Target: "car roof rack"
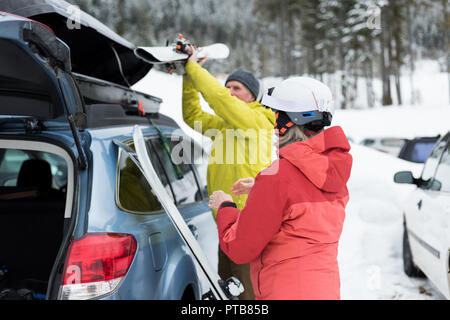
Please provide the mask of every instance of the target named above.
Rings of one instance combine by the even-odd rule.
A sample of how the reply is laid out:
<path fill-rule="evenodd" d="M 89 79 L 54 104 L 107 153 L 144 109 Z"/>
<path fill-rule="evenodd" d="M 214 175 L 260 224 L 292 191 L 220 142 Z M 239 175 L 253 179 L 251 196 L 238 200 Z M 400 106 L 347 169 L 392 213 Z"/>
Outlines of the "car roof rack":
<path fill-rule="evenodd" d="M 77 83 L 81 93 L 87 105 L 88 104 L 120 104 L 132 108 L 138 108 L 141 102 L 146 113 L 159 113 L 160 105 L 162 103 L 162 99 L 151 95 L 133 90 L 127 87 L 103 80 L 76 73 L 72 73 Z"/>
<path fill-rule="evenodd" d="M 136 107 L 129 107 L 119 104 L 85 104 L 87 117 L 86 128 L 94 129 L 106 127 L 132 125 L 138 124 L 139 125 L 149 126 L 149 120 L 145 117 L 139 114 Z M 148 114 L 158 126 L 165 126 L 179 129 L 178 124 L 172 119 L 160 113 L 148 113 Z"/>
<path fill-rule="evenodd" d="M 86 115 L 86 128 L 95 128 L 125 125 L 132 125 L 136 124 L 149 125 L 148 119 L 142 115 L 147 114 L 159 125 L 179 128 L 175 121 L 159 113 L 161 103 L 162 99 L 151 95 L 133 90 L 127 87 L 103 80 L 76 73 L 73 74 L 85 103 Z"/>

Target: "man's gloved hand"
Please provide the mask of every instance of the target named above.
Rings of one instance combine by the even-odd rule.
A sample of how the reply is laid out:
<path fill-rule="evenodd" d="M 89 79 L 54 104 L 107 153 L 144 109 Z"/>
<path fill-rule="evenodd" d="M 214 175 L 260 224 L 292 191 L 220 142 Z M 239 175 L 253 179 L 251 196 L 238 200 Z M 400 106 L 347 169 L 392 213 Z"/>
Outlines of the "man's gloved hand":
<path fill-rule="evenodd" d="M 201 67 L 207 61 L 208 57 L 207 55 L 199 61 L 198 56 L 199 49 L 195 48 L 193 45 L 189 45 L 188 49 L 187 49 L 186 53 L 190 55 L 188 59 L 183 63 L 181 63 L 182 68 L 183 72 L 181 73 L 186 74 L 185 69 L 184 69 L 186 64 L 188 61 L 192 61 L 199 64 Z"/>
<path fill-rule="evenodd" d="M 207 55 L 203 58 L 199 60 L 198 57 L 198 53 L 200 49 L 197 48 L 192 45 L 189 45 L 187 52 L 190 56 L 188 59 L 188 61 L 192 61 L 198 63 L 201 67 L 207 61 L 208 57 Z"/>

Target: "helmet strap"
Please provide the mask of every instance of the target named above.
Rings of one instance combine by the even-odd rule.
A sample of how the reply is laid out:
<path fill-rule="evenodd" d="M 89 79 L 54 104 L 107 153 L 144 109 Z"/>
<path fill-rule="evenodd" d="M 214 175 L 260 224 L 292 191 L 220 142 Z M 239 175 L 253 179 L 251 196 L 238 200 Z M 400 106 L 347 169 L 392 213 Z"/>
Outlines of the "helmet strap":
<path fill-rule="evenodd" d="M 286 113 L 281 111 L 277 111 L 275 114 L 276 118 L 275 127 L 273 128 L 278 129 L 280 137 L 286 134 L 288 130 L 294 126 L 295 124 L 291 120 Z"/>

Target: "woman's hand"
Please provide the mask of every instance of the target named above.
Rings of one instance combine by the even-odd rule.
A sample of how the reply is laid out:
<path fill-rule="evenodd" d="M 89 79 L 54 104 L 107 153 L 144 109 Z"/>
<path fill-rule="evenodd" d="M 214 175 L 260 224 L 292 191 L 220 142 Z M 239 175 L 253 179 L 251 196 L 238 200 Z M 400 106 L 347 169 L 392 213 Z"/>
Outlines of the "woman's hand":
<path fill-rule="evenodd" d="M 235 196 L 239 196 L 243 194 L 248 194 L 253 186 L 254 184 L 254 179 L 251 177 L 247 178 L 242 178 L 235 182 L 231 189 L 231 191 Z"/>
<path fill-rule="evenodd" d="M 217 211 L 222 203 L 226 201 L 228 201 L 233 202 L 233 201 L 232 197 L 221 190 L 217 191 L 216 191 L 210 196 L 209 205 L 210 208 Z"/>

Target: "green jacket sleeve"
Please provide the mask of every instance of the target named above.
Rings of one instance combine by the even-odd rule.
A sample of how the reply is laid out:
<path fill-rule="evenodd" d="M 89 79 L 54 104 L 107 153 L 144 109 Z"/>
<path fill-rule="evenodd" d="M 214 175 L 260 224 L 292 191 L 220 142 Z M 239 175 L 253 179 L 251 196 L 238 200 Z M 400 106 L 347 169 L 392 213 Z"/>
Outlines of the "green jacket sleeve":
<path fill-rule="evenodd" d="M 200 104 L 199 93 L 194 87 L 192 82 L 189 76 L 185 74 L 183 78 L 182 111 L 184 121 L 188 125 L 193 129 L 203 134 L 210 129 L 217 129 L 219 130 L 226 126 L 225 121 L 218 116 L 202 111 Z M 199 122 L 200 126 L 195 124 L 195 122 Z"/>
<path fill-rule="evenodd" d="M 201 93 L 204 98 L 217 115 L 235 128 L 240 128 L 244 130 L 251 128 L 257 129 L 262 128 L 266 128 L 271 125 L 265 115 L 254 108 L 252 108 L 245 102 L 231 95 L 229 89 L 225 87 L 218 81 L 205 69 L 195 62 L 188 61 L 185 67 L 185 71 L 189 76 L 195 89 Z"/>

